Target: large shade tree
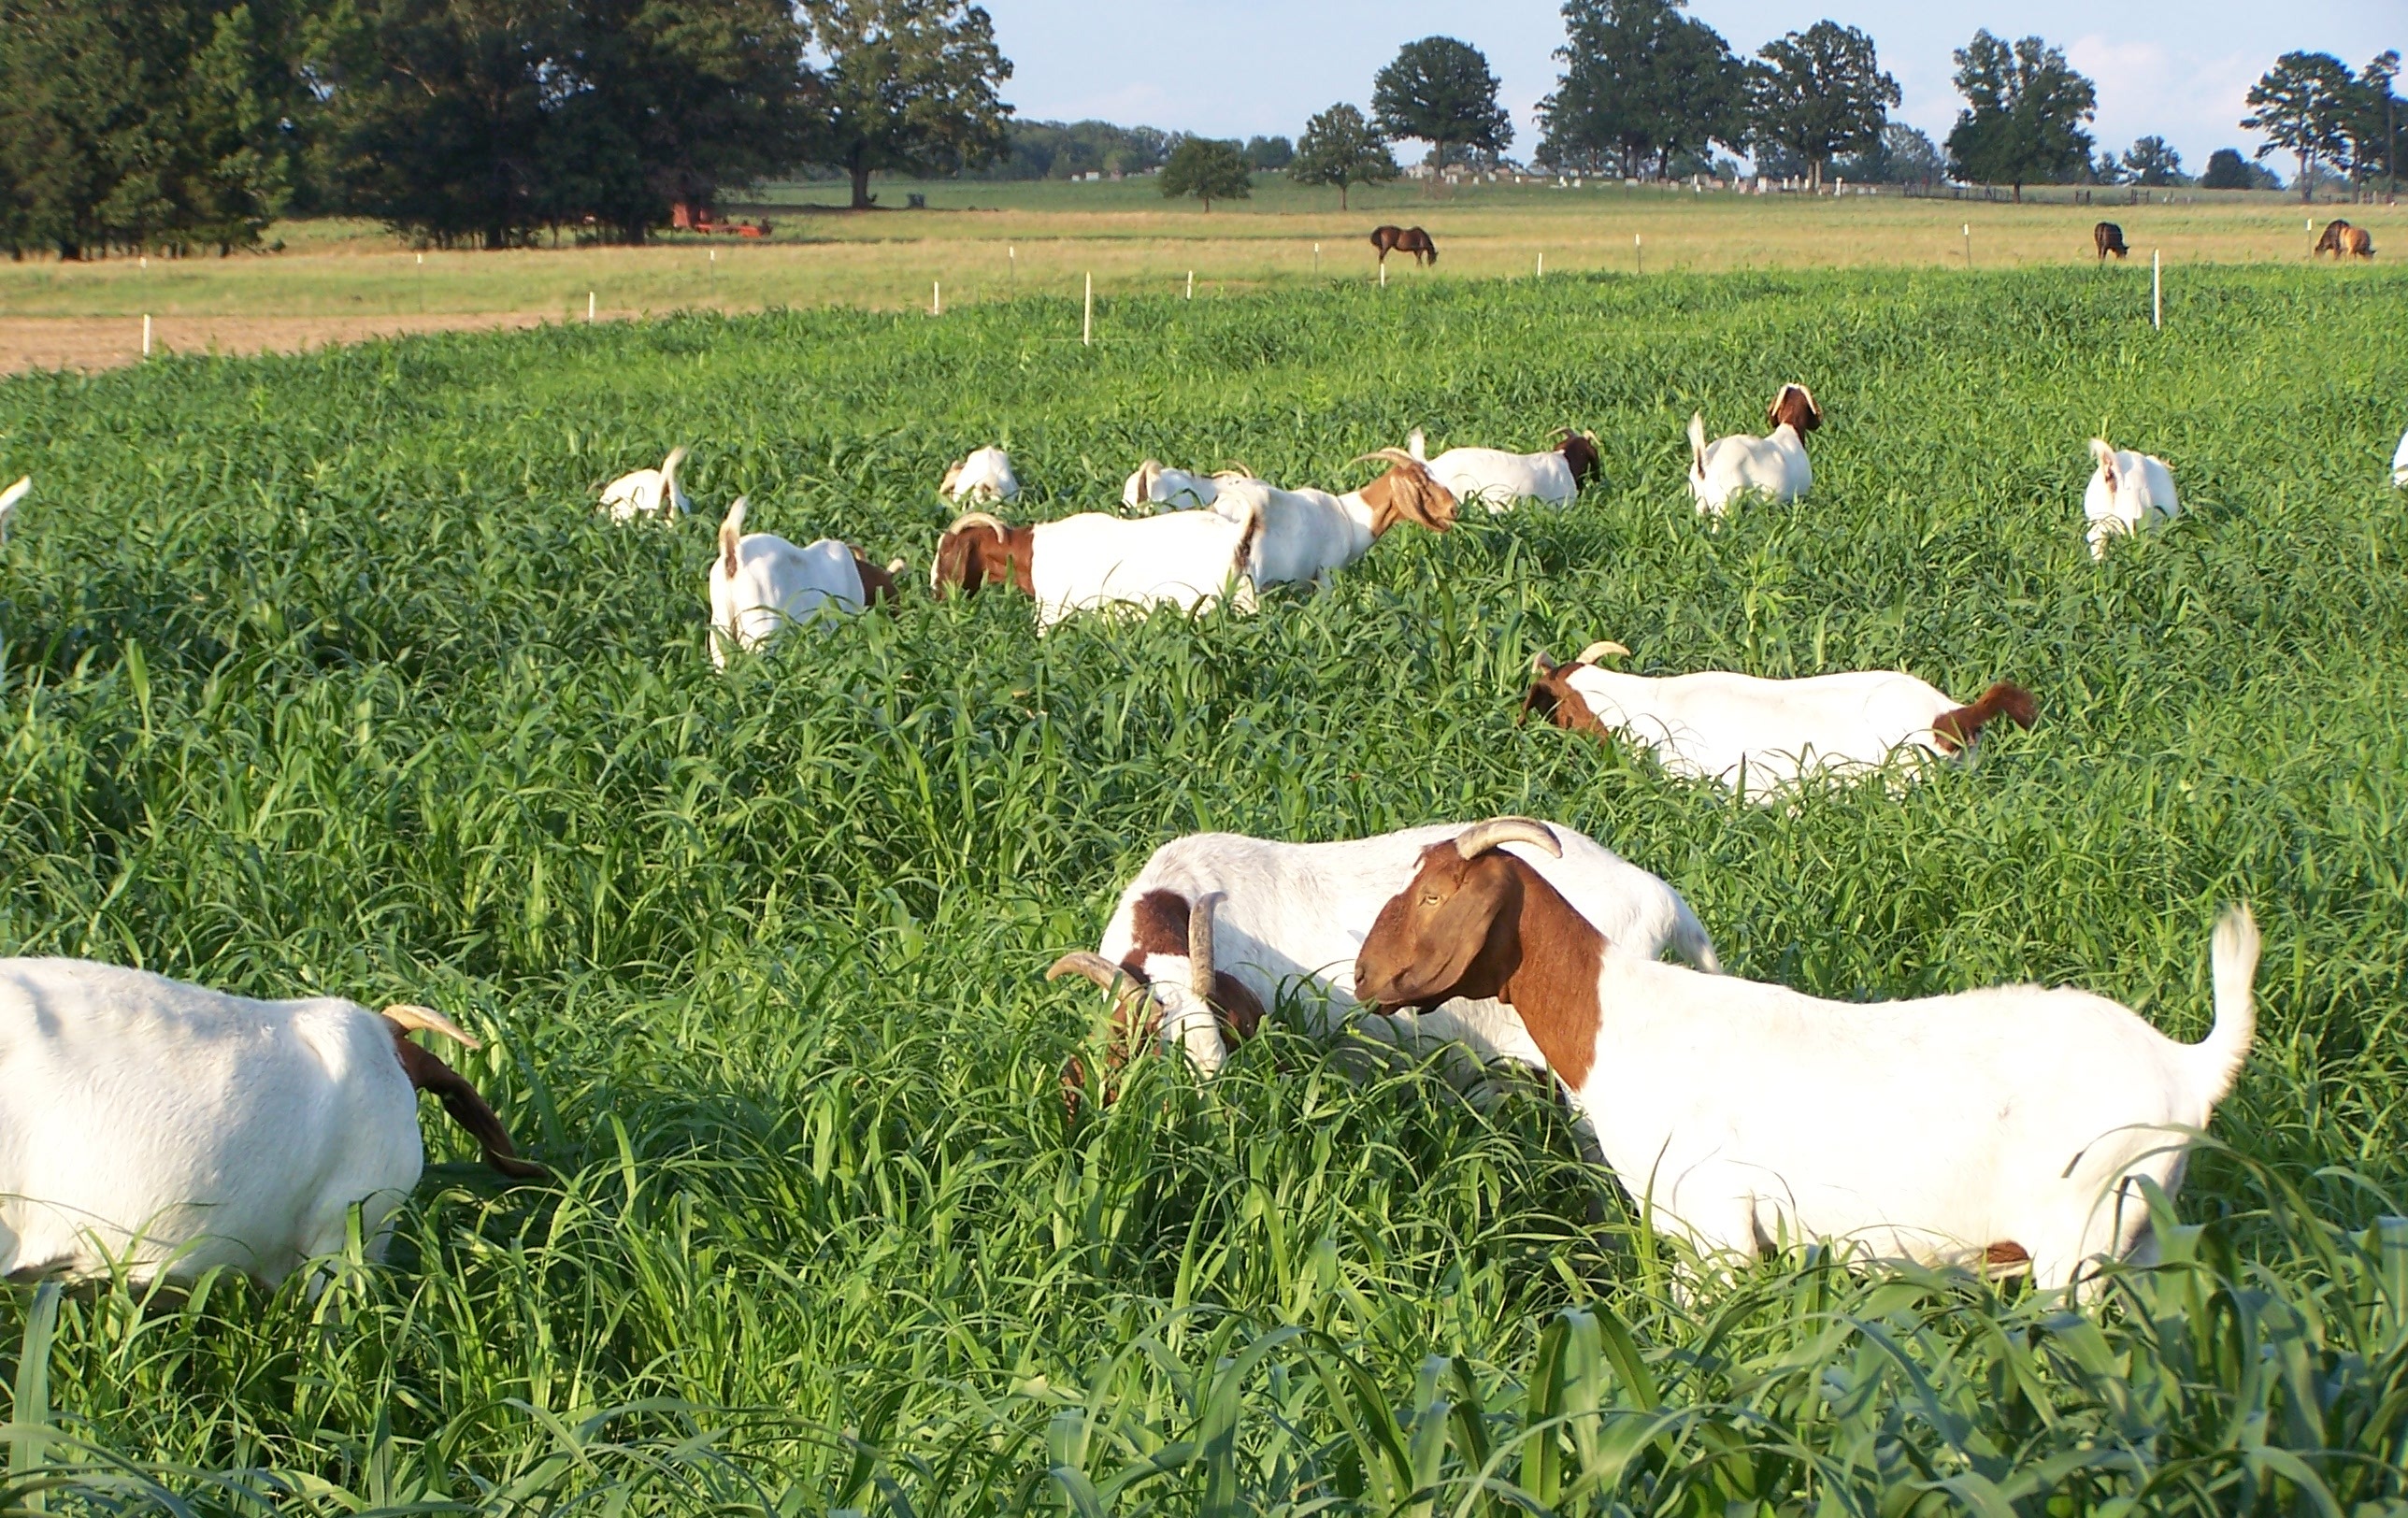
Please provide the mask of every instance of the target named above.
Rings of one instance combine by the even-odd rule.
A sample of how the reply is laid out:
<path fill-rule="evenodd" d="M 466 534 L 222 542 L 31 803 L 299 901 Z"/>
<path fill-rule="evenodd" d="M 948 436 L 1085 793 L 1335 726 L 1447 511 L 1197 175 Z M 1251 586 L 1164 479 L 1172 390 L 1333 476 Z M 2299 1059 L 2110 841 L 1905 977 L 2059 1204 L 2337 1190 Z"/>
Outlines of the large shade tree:
<path fill-rule="evenodd" d="M 1354 185 L 1383 183 L 1397 179 L 1400 171 L 1384 138 L 1353 104 L 1339 103 L 1312 117 L 1298 139 L 1288 173 L 1297 184 L 1333 186 L 1340 191 L 1341 210 L 1347 208 L 1348 190 Z"/>
<path fill-rule="evenodd" d="M 2318 164 L 2347 166 L 2349 140 L 2345 125 L 2358 82 L 2349 67 L 2331 53 L 2293 51 L 2283 54 L 2249 91 L 2245 99 L 2253 112 L 2238 124 L 2268 138 L 2257 150 L 2260 159 L 2277 150 L 2293 152 L 2299 164 L 2297 181 L 2303 202 L 2312 199 Z"/>
<path fill-rule="evenodd" d="M 2089 171 L 2094 139 L 2081 125 L 2095 115 L 2096 91 L 2091 80 L 2071 68 L 2062 50 L 2032 36 L 2011 44 L 1981 29 L 1965 49 L 1956 50 L 1955 83 L 1967 102 L 1945 143 L 1957 175 L 1971 181 L 2011 184 L 2016 201 L 2025 183 L 2071 180 Z"/>
<path fill-rule="evenodd" d="M 993 162 L 1009 152 L 1008 107 L 996 92 L 1013 71 L 996 43 L 992 21 L 984 7 L 956 0 L 802 0 L 816 47 L 824 56 L 818 159 L 848 173 L 854 209 L 870 208 L 869 177 L 881 171 L 923 175 L 946 174 Z"/>
<path fill-rule="evenodd" d="M 1894 78 L 1880 68 L 1873 39 L 1863 31 L 1827 20 L 1767 43 L 1746 72 L 1751 140 L 1778 144 L 1807 164 L 1809 182 L 1819 189 L 1830 161 L 1841 153 L 1878 149 L 1889 108 L 1899 105 L 1902 96 Z"/>
<path fill-rule="evenodd" d="M 1387 137 L 1411 137 L 1430 143 L 1432 167 L 1443 167 L 1469 151 L 1500 152 L 1513 141 L 1511 116 L 1498 101 L 1499 83 L 1482 52 L 1458 39 L 1435 36 L 1404 45 L 1396 59 L 1375 76 L 1373 102 L 1375 122 Z"/>
<path fill-rule="evenodd" d="M 1681 13 L 1682 0 L 1566 0 L 1562 9 L 1568 36 L 1555 56 L 1565 64 L 1556 88 L 1538 107 L 1543 135 L 1539 160 L 1563 168 L 1604 169 L 1633 178 L 1650 165 L 1660 175 L 1676 156 L 1701 156 L 1716 142 L 1736 146 L 1744 138 L 1743 71 L 1722 37 L 1710 27 Z"/>
<path fill-rule="evenodd" d="M 1249 166 L 1240 145 L 1199 136 L 1182 138 L 1162 166 L 1157 180 L 1159 192 L 1167 198 L 1192 197 L 1199 199 L 1208 214 L 1213 199 L 1249 198 L 1252 187 Z"/>
<path fill-rule="evenodd" d="M 2166 139 L 2157 135 L 2140 137 L 2122 156 L 2120 168 L 2132 183 L 2145 187 L 2162 187 L 2186 183 L 2180 155 Z"/>

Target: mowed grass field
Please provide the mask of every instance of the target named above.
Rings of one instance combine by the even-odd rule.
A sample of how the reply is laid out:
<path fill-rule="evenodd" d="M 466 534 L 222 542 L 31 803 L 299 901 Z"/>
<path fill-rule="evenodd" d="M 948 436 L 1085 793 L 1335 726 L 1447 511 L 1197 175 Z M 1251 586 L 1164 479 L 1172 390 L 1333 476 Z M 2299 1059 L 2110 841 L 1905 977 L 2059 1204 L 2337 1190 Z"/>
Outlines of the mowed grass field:
<path fill-rule="evenodd" d="M 560 1184 L 501 1188 L 429 1102 L 430 1168 L 382 1268 L 340 1262 L 326 1292 L 6 1288 L 11 1500 L 65 1511 L 878 1513 L 2376 1513 L 2408 1501 L 2408 528 L 2386 470 L 2408 388 L 2401 278 L 2386 269 L 2193 272 L 2151 332 L 2139 271 L 1833 272 L 1465 282 L 1102 302 L 1097 347 L 1075 344 L 1076 303 L 1037 297 L 926 317 L 836 309 L 563 327 L 0 382 L 0 478 L 36 477 L 1 557 L 0 949 L 134 963 L 247 994 L 428 1002 L 490 1039 L 460 1062 Z M 1358 1085 L 1277 1021 L 1208 1089 L 1168 1059 L 1141 1059 L 1109 1111 L 1066 1123 L 1059 1072 L 1101 1039 L 1101 996 L 1040 970 L 1097 935 L 1120 883 L 1159 841 L 1199 827 L 1317 839 L 1515 810 L 1579 826 L 1682 889 L 1737 973 L 1856 999 L 2037 980 L 2113 995 L 2178 1038 L 2204 1032 L 2212 915 L 2246 899 L 2266 929 L 2258 1048 L 2197 1158 L 2156 1272 L 2120 1272 L 2086 1310 L 1959 1275 L 1851 1270 L 1806 1253 L 1702 1281 L 1605 1176 L 1580 1167 L 1561 1108 L 1534 1082 L 1485 1116 L 1422 1069 Z M 949 458 L 1008 440 L 1038 519 L 1108 504 L 1143 455 L 1335 486 L 1418 423 L 1433 440 L 1537 447 L 1561 423 L 1598 431 L 1609 478 L 1573 505 L 1391 537 L 1322 595 L 1270 594 L 1257 616 L 1075 623 L 1040 640 L 1023 599 L 903 606 L 714 674 L 704 652 L 711 524 L 744 492 L 755 528 L 907 556 L 923 586 Z M 1900 794 L 1871 784 L 1758 809 L 1574 735 L 1513 723 L 1529 654 L 1620 638 L 1643 670 L 1907 668 L 1965 696 L 2003 677 L 2037 692 L 2043 720 Z M 1794 378 L 1825 404 L 1809 501 L 1703 526 L 1681 482 L 1689 410 L 1734 431 Z M 2190 515 L 2094 566 L 2081 539 L 2088 436 L 2167 458 Z M 698 516 L 673 531 L 597 521 L 593 486 L 688 442 Z"/>
<path fill-rule="evenodd" d="M 1077 297 L 1090 276 L 1104 294 L 1184 294 L 1192 273 L 1198 298 L 1372 279 L 1369 229 L 1385 221 L 1427 226 L 1442 251 L 1435 269 L 1393 263 L 1390 280 L 1442 283 L 1585 272 L 1656 273 L 1864 266 L 1965 270 L 2091 264 L 2093 222 L 2117 220 L 2141 265 L 2161 252 L 2177 284 L 2198 265 L 2306 262 L 2317 227 L 2338 213 L 2372 229 L 2381 260 L 2408 236 L 2397 207 L 2300 206 L 2294 196 L 2188 190 L 2145 193 L 2147 204 L 2124 205 L 2129 191 L 2100 189 L 2096 206 L 2072 205 L 2069 189 L 2034 190 L 2028 204 L 1868 196 L 1742 195 L 1588 183 L 1578 189 L 1502 183 L 1426 189 L 1404 183 L 1358 192 L 1341 212 L 1335 193 L 1265 175 L 1246 202 L 1165 202 L 1152 179 L 1073 183 L 881 182 L 879 210 L 844 212 L 842 185 L 775 185 L 737 214 L 769 218 L 776 235 L 766 242 L 674 233 L 645 248 L 548 247 L 504 252 L 413 251 L 373 222 L 299 221 L 270 229 L 283 251 L 217 258 L 0 263 L 0 369 L 103 366 L 140 356 L 142 315 L 153 316 L 156 345 L 182 352 L 283 350 L 429 328 L 583 320 L 589 306 L 608 319 L 696 308 L 734 311 L 839 304 L 893 309 L 962 306 L 1038 294 Z M 927 198 L 926 210 L 899 209 L 912 193 Z"/>

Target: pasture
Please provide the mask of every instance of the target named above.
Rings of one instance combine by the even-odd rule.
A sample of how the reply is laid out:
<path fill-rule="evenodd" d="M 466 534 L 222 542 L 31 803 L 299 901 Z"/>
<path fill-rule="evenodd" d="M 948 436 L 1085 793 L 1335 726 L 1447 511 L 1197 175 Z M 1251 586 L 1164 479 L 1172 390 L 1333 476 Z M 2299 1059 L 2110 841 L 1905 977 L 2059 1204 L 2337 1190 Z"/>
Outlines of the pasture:
<path fill-rule="evenodd" d="M 1192 271 L 1199 298 L 1371 279 L 1370 228 L 1385 221 L 1426 226 L 1442 252 L 1435 268 L 1391 267 L 1390 279 L 1440 283 L 1548 274 L 1762 271 L 1847 266 L 1965 270 L 2091 264 L 2093 223 L 2103 216 L 2122 224 L 2138 265 L 2160 250 L 2177 281 L 2199 264 L 2303 263 L 2324 221 L 2342 213 L 2371 228 L 2382 263 L 2408 231 L 2397 207 L 2302 207 L 2279 193 L 2201 192 L 2098 191 L 2099 206 L 2071 205 L 2064 189 L 2034 190 L 2027 204 L 1873 196 L 1740 195 L 1590 183 L 1578 190 L 1532 185 L 1388 186 L 1356 191 L 1343 212 L 1334 193 L 1265 175 L 1247 202 L 1165 202 L 1151 179 L 1072 183 L 880 182 L 880 210 L 847 213 L 836 184 L 770 186 L 735 214 L 768 218 L 775 236 L 766 242 L 674 233 L 645 248 L 556 246 L 506 252 L 411 251 L 376 224 L 337 220 L 282 222 L 268 234 L 284 251 L 230 258 L 0 263 L 0 369 L 128 363 L 140 355 L 140 316 L 154 315 L 158 343 L 180 352 L 280 350 L 424 329 L 583 319 L 590 293 L 599 316 L 624 318 L 689 308 L 738 311 L 837 304 L 925 310 L 940 286 L 947 307 L 1077 293 L 1090 274 L 1105 294 L 1183 294 Z M 926 210 L 899 209 L 910 193 L 926 196 Z"/>
<path fill-rule="evenodd" d="M 1 557 L 0 949 L 131 962 L 242 993 L 426 1002 L 490 1038 L 458 1060 L 560 1184 L 502 1188 L 427 1106 L 431 1167 L 385 1267 L 346 1267 L 319 1300 L 222 1279 L 189 1295 L 6 1287 L 11 1499 L 64 1511 L 1071 1513 L 2374 1512 L 2408 1500 L 2408 530 L 2386 467 L 2403 416 L 2402 279 L 2384 268 L 2187 270 L 2151 332 L 2144 270 L 1772 272 L 1309 288 L 1202 300 L 1113 295 L 1082 349 L 1075 300 L 1033 295 L 926 316 L 830 308 L 423 337 L 273 360 L 193 360 L 0 381 L 0 478 L 36 476 Z M 2194 1166 L 2158 1270 L 2123 1272 L 2088 1312 L 1959 1274 L 1851 1271 L 1802 1253 L 1684 1293 L 1675 1254 L 1573 1151 L 1560 1107 L 1535 1084 L 1485 1116 L 1425 1070 L 1354 1085 L 1277 1019 L 1208 1090 L 1168 1059 L 1140 1060 L 1109 1111 L 1066 1124 L 1059 1072 L 1101 1038 L 1102 997 L 1041 968 L 1095 938 L 1120 883 L 1161 839 L 1201 827 L 1313 839 L 1512 810 L 1568 822 L 1680 888 L 1736 973 L 1859 999 L 2029 980 L 2097 989 L 2186 1040 L 2207 1026 L 2207 932 L 2220 904 L 2248 899 L 2266 931 L 2258 1049 Z M 1563 423 L 1596 429 L 1606 478 L 1574 505 L 1391 536 L 1324 594 L 1268 594 L 1259 614 L 1032 627 L 1025 599 L 924 595 L 942 467 L 976 443 L 1008 441 L 1026 489 L 1014 521 L 1103 506 L 1142 456 L 1335 486 L 1418 423 L 1432 442 L 1540 447 Z M 1640 670 L 1906 668 L 1965 696 L 2009 678 L 2037 693 L 2042 720 L 1899 795 L 1871 784 L 1759 809 L 1571 733 L 1513 722 L 1530 656 L 1615 637 Z M 714 673 L 704 651 L 710 526 L 745 492 L 753 527 L 911 560 L 904 606 Z M 1825 406 L 1806 502 L 1702 525 L 1682 484 L 1688 412 L 1736 431 L 1794 378 Z M 2079 508 L 2093 433 L 2170 461 L 2189 516 L 2092 565 Z M 697 514 L 676 530 L 610 525 L 593 488 L 683 441 Z"/>

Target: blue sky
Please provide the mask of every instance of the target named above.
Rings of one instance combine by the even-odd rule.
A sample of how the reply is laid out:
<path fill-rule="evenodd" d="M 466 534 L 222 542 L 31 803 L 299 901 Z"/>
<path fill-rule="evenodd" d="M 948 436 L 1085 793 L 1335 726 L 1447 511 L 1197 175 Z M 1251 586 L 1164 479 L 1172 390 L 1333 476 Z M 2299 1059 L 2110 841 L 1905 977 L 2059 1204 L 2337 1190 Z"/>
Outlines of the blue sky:
<path fill-rule="evenodd" d="M 1517 157 L 1537 144 L 1531 108 L 1554 85 L 1562 31 L 1558 6 L 1546 0 L 1489 0 L 1477 6 L 1421 0 L 985 0 L 1016 73 L 1004 93 L 1026 118 L 1097 118 L 1226 136 L 1297 133 L 1309 114 L 1340 99 L 1368 107 L 1371 78 L 1403 42 L 1438 32 L 1460 37 L 1486 52 L 1515 120 Z M 1982 26 L 2011 38 L 2037 33 L 2061 48 L 2100 90 L 2096 136 L 2119 150 L 2149 132 L 2168 136 L 2195 172 L 2215 147 L 2258 145 L 2237 126 L 2247 88 L 2283 50 L 2332 50 L 2355 67 L 2387 47 L 2408 51 L 2408 0 L 2199 0 L 2195 3 L 2118 4 L 2112 0 L 2024 0 L 2015 4 L 1953 4 L 1943 0 L 1828 0 L 1822 6 L 1754 0 L 1692 0 L 1690 10 L 1746 54 L 1771 37 L 1826 17 L 1869 31 L 1905 97 L 1897 117 L 1942 139 L 1958 108 L 1950 53 Z"/>

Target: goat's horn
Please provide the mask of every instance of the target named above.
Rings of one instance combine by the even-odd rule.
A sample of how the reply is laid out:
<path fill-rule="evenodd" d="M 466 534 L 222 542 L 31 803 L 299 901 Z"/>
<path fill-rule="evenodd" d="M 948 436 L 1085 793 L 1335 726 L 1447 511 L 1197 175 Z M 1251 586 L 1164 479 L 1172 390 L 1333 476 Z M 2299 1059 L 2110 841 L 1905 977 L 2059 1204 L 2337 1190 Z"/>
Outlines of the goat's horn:
<path fill-rule="evenodd" d="M 1009 531 L 1008 524 L 993 515 L 982 511 L 971 511 L 961 515 L 945 530 L 949 534 L 968 526 L 985 526 L 1000 531 Z"/>
<path fill-rule="evenodd" d="M 1544 650 L 1541 650 L 1534 652 L 1531 664 L 1531 673 L 1537 677 L 1543 677 L 1553 673 L 1555 667 L 1549 659 Z"/>
<path fill-rule="evenodd" d="M 1562 850 L 1551 829 L 1537 820 L 1517 816 L 1502 816 L 1474 824 L 1457 836 L 1455 841 L 1459 856 L 1467 860 L 1509 842 L 1528 843 L 1557 858 L 1561 857 Z"/>
<path fill-rule="evenodd" d="M 462 1029 L 449 1018 L 431 1009 L 412 1004 L 394 1004 L 382 1009 L 380 1015 L 397 1026 L 407 1030 L 434 1032 L 449 1038 L 472 1051 L 481 1048 L 480 1040 Z"/>
<path fill-rule="evenodd" d="M 1602 640 L 1592 644 L 1582 652 L 1576 662 L 1584 664 L 1594 664 L 1603 657 L 1629 657 L 1631 651 L 1617 641 Z"/>
<path fill-rule="evenodd" d="M 1191 909 L 1188 932 L 1191 991 L 1200 998 L 1209 998 L 1215 989 L 1214 923 L 1217 909 L 1226 898 L 1223 893 L 1211 892 L 1199 896 Z"/>
<path fill-rule="evenodd" d="M 1407 451 L 1395 448 L 1386 448 L 1354 458 L 1352 463 L 1383 462 L 1419 468 L 1423 466 L 1423 461 L 1415 458 Z"/>
<path fill-rule="evenodd" d="M 1076 951 L 1061 956 L 1045 971 L 1048 981 L 1072 974 L 1080 975 L 1108 993 L 1128 981 L 1126 972 L 1092 951 Z"/>

